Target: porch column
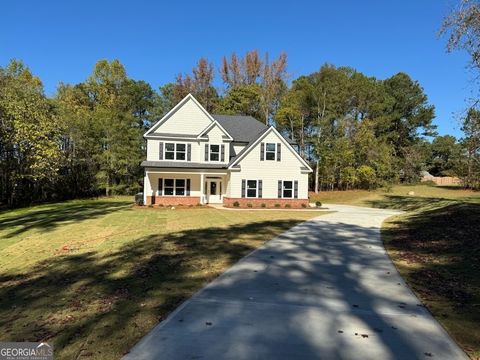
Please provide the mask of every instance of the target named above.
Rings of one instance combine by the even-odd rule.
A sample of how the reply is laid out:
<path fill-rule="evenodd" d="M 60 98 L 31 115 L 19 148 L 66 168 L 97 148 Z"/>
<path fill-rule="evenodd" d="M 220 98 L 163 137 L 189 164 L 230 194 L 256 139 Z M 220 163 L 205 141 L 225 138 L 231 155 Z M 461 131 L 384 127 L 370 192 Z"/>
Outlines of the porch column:
<path fill-rule="evenodd" d="M 201 173 L 200 176 L 200 203 L 203 204 L 204 204 L 204 173 Z"/>
<path fill-rule="evenodd" d="M 149 173 L 145 170 L 144 182 L 143 195 L 143 203 L 145 206 L 147 199 L 147 191 L 150 191 L 151 188 L 149 179 L 148 174 Z"/>

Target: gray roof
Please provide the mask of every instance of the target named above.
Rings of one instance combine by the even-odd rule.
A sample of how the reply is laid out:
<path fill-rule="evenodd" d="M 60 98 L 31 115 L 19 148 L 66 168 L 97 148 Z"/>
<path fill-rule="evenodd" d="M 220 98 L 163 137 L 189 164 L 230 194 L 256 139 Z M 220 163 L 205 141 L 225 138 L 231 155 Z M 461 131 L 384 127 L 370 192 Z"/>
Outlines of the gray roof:
<path fill-rule="evenodd" d="M 226 169 L 228 164 L 221 163 L 217 164 L 211 163 L 197 163 L 177 161 L 143 161 L 141 164 L 142 167 L 163 168 L 180 168 L 203 169 Z"/>
<path fill-rule="evenodd" d="M 235 142 L 244 142 L 248 143 L 252 141 L 253 138 L 257 136 L 257 134 L 264 131 L 268 127 L 261 122 L 250 116 L 234 115 L 212 115 L 215 120 L 219 122 L 222 127 L 231 135 Z"/>
<path fill-rule="evenodd" d="M 248 151 L 253 143 L 261 137 L 269 128 L 267 127 L 259 133 L 253 138 L 252 139 L 248 145 L 244 147 L 241 151 L 232 158 L 230 159 L 229 166 L 244 153 Z"/>

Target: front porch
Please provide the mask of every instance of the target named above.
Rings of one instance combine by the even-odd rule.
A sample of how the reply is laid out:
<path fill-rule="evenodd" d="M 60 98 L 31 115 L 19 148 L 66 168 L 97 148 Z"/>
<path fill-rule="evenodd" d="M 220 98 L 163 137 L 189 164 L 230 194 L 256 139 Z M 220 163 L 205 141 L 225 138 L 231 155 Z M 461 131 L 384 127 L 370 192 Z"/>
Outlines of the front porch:
<path fill-rule="evenodd" d="M 161 206 L 188 205 L 188 206 L 208 204 L 222 204 L 227 192 L 228 180 L 228 173 L 216 170 L 197 172 L 180 171 L 177 169 L 170 170 L 166 169 L 154 169 L 145 171 L 144 186 L 144 204 Z"/>

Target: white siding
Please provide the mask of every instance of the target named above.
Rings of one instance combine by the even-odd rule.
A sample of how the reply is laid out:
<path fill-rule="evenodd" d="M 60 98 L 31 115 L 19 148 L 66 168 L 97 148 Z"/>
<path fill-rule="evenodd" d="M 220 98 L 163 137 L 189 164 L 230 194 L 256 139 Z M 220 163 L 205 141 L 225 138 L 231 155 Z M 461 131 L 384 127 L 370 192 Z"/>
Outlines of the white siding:
<path fill-rule="evenodd" d="M 163 139 L 159 140 L 155 139 L 147 139 L 147 161 L 159 161 L 159 153 L 160 143 L 185 143 L 191 145 L 191 162 L 202 163 L 211 163 L 209 162 L 205 162 L 205 147 L 206 141 L 189 140 L 167 139 Z M 216 125 L 208 132 L 209 144 L 225 145 L 225 154 L 224 163 L 229 163 L 229 158 L 230 146 L 229 142 L 225 142 L 223 138 L 224 133 Z M 221 164 L 221 161 L 217 162 Z"/>
<path fill-rule="evenodd" d="M 301 167 L 304 166 L 285 143 L 280 140 L 277 134 L 272 131 L 260 142 L 253 148 L 249 152 L 240 162 L 241 171 L 232 171 L 230 175 L 229 193 L 229 197 L 237 198 L 241 198 L 241 186 L 242 179 L 253 180 L 263 180 L 263 185 L 262 198 L 278 198 L 278 180 L 287 180 L 298 181 L 298 199 L 308 199 L 308 174 L 301 173 Z M 260 156 L 261 142 L 282 143 L 281 148 L 281 161 L 267 161 L 269 160 L 260 161 Z"/>
<path fill-rule="evenodd" d="M 233 146 L 234 154 L 237 155 L 244 149 L 246 145 L 240 145 L 236 144 L 234 145 Z"/>
<path fill-rule="evenodd" d="M 192 99 L 190 99 L 167 119 L 160 127 L 156 129 L 154 133 L 186 134 L 198 134 L 213 122 Z"/>

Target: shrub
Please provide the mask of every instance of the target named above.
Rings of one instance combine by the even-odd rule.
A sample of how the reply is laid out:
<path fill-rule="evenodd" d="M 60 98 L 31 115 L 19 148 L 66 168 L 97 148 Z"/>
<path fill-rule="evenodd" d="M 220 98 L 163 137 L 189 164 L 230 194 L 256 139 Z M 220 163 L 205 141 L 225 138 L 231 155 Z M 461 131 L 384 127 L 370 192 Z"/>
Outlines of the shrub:
<path fill-rule="evenodd" d="M 251 203 L 247 203 L 247 207 L 250 208 L 254 207 L 253 206 Z"/>
<path fill-rule="evenodd" d="M 301 206 L 302 208 L 306 208 L 308 206 L 304 203 L 302 203 Z"/>
<path fill-rule="evenodd" d="M 433 186 L 437 186 L 437 185 L 434 181 L 430 180 L 426 180 L 428 181 L 424 181 L 420 182 L 420 185 Z"/>
<path fill-rule="evenodd" d="M 273 206 L 276 208 L 280 208 L 281 206 L 281 205 L 277 203 Z"/>
<path fill-rule="evenodd" d="M 374 169 L 369 166 L 365 165 L 361 165 L 357 170 L 357 174 L 360 185 L 362 188 L 370 190 L 375 187 L 377 179 L 376 173 Z"/>
<path fill-rule="evenodd" d="M 266 208 L 266 204 L 264 203 L 262 203 L 261 206 L 262 208 Z"/>
<path fill-rule="evenodd" d="M 285 208 L 291 208 L 291 204 L 287 204 L 289 203 L 285 204 Z"/>
<path fill-rule="evenodd" d="M 240 205 L 241 204 L 237 201 L 236 200 L 233 204 L 234 207 L 239 207 Z"/>
<path fill-rule="evenodd" d="M 316 201 L 315 203 L 316 207 L 321 207 L 322 205 L 323 204 L 319 201 Z"/>

